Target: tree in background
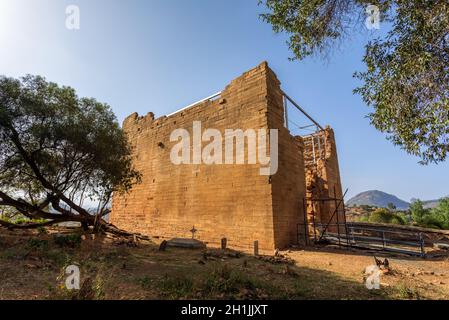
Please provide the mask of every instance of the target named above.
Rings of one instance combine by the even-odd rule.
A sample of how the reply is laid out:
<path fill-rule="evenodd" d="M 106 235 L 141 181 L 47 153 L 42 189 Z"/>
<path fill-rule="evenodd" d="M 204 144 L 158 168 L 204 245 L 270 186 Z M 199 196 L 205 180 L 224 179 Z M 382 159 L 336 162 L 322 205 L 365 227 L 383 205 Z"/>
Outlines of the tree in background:
<path fill-rule="evenodd" d="M 424 209 L 422 200 L 417 200 L 413 202 L 412 202 L 410 206 L 410 209 L 413 221 L 418 224 L 418 225 L 423 223 L 424 219 L 424 217 L 430 213 L 430 209 Z"/>
<path fill-rule="evenodd" d="M 437 220 L 437 226 L 438 226 L 442 229 L 449 229 L 449 198 L 445 198 L 441 200 L 440 201 L 437 207 L 433 208 L 431 211 L 431 215 L 436 222 Z"/>
<path fill-rule="evenodd" d="M 419 200 L 414 201 L 411 205 L 410 208 L 413 220 L 418 226 L 440 229 L 449 229 L 449 198 L 445 198 L 440 200 L 438 206 L 432 209 L 427 209 L 423 207 L 423 203 Z"/>
<path fill-rule="evenodd" d="M 63 221 L 79 221 L 85 226 L 92 225 L 106 229 L 114 229 L 101 218 L 109 212 L 108 206 L 113 192 L 127 192 L 134 183 L 139 182 L 140 174 L 133 169 L 130 155 L 131 151 L 125 136 L 109 106 L 93 99 L 79 98 L 73 89 L 68 87 L 61 87 L 38 76 L 28 76 L 18 80 L 0 76 L 0 208 L 12 208 L 30 220 L 45 219 L 41 223 L 18 225 L 0 219 L 0 224 L 9 228 L 32 227 L 52 224 Z M 82 206 L 86 199 L 99 204 L 94 213 Z"/>
<path fill-rule="evenodd" d="M 409 153 L 420 157 L 423 164 L 431 162 L 437 163 L 445 160 L 449 151 L 449 5 L 448 1 L 422 0 L 260 0 L 270 11 L 261 15 L 264 20 L 272 25 L 274 32 L 286 32 L 289 36 L 288 46 L 293 53 L 292 59 L 301 60 L 312 55 L 327 55 L 337 42 L 352 35 L 358 30 L 363 30 L 366 17 L 365 13 L 368 5 L 375 5 L 379 10 L 381 24 L 390 28 L 388 33 L 368 42 L 363 60 L 366 65 L 366 71 L 354 73 L 363 84 L 353 92 L 360 94 L 367 105 L 372 106 L 374 110 L 369 116 L 372 125 L 382 132 L 386 133 L 389 139 Z"/>
<path fill-rule="evenodd" d="M 390 203 L 387 204 L 387 208 L 391 211 L 393 211 L 397 209 L 397 208 L 394 204 L 390 202 Z"/>

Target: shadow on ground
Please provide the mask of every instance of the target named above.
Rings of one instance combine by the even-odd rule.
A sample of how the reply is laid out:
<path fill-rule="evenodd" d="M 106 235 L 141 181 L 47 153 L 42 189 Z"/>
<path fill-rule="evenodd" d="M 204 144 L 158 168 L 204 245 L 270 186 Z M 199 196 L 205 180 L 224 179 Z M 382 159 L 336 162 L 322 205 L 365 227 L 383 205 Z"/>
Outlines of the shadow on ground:
<path fill-rule="evenodd" d="M 23 233 L 19 235 L 0 231 L 0 299 L 383 299 L 398 298 L 398 291 L 394 288 L 383 288 L 379 290 L 369 290 L 365 287 L 362 273 L 359 281 L 342 277 L 336 273 L 283 262 L 279 263 L 268 262 L 253 256 L 235 252 L 210 249 L 206 250 L 196 250 L 169 248 L 164 251 L 159 251 L 159 245 L 150 242 L 140 243 L 136 247 L 131 243 L 103 237 L 89 238 L 74 246 L 55 243 L 53 236 L 47 234 Z M 81 291 L 68 291 L 64 285 L 66 279 L 65 268 L 69 265 L 78 265 L 81 273 Z"/>

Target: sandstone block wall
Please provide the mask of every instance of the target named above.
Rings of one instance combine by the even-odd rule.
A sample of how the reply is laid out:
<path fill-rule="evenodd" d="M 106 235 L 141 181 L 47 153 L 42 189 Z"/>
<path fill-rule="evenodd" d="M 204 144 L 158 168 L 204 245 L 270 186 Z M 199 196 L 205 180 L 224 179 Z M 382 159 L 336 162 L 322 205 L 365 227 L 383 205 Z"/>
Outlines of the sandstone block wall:
<path fill-rule="evenodd" d="M 111 222 L 121 228 L 149 235 L 167 238 L 192 236 L 190 231 L 194 225 L 196 231 L 195 238 L 211 243 L 219 243 L 221 238 L 226 237 L 230 247 L 251 248 L 257 239 L 260 248 L 270 250 L 290 244 L 296 236 L 296 222 L 303 213 L 298 206 L 298 202 L 304 195 L 305 186 L 301 148 L 282 126 L 282 106 L 279 102 L 279 82 L 265 62 L 231 82 L 223 91 L 219 99 L 204 102 L 170 116 L 154 119 L 152 112 L 143 117 L 133 114 L 125 120 L 123 126 L 135 151 L 134 165 L 143 174 L 142 183 L 133 187 L 130 193 L 124 196 L 114 195 Z M 216 165 L 174 165 L 170 160 L 170 151 L 175 142 L 170 142 L 170 134 L 174 129 L 183 128 L 192 133 L 192 121 L 201 121 L 203 128 L 219 129 L 224 137 L 224 129 L 241 129 L 280 128 L 280 169 L 274 177 L 259 175 L 260 164 Z"/>
<path fill-rule="evenodd" d="M 114 195 L 110 220 L 114 224 L 123 229 L 161 238 L 192 237 L 191 228 L 196 229 L 194 237 L 210 244 L 218 245 L 223 237 L 227 238 L 228 246 L 248 250 L 252 249 L 254 241 L 258 240 L 260 249 L 271 250 L 297 243 L 298 223 L 303 223 L 305 213 L 303 202 L 306 197 L 306 177 L 311 188 L 310 175 L 305 173 L 311 170 L 325 181 L 325 189 L 330 190 L 335 184 L 339 197 L 341 192 L 338 164 L 332 130 L 327 130 L 325 136 L 329 144 L 324 152 L 326 161 L 322 163 L 322 169 L 312 168 L 307 159 L 310 155 L 308 140 L 292 136 L 284 125 L 284 113 L 283 96 L 279 80 L 265 62 L 230 82 L 218 99 L 205 101 L 171 115 L 155 119 L 152 113 L 142 117 L 134 113 L 124 120 L 123 126 L 134 149 L 134 165 L 142 174 L 142 184 L 135 185 L 127 195 Z M 224 138 L 226 129 L 278 129 L 278 172 L 271 176 L 260 175 L 261 164 L 188 164 L 174 165 L 170 159 L 170 151 L 177 142 L 170 142 L 170 135 L 174 129 L 186 129 L 193 136 L 193 121 L 200 121 L 203 129 L 211 128 L 219 130 Z M 268 143 L 268 154 L 271 147 Z"/>
<path fill-rule="evenodd" d="M 267 76 L 268 84 L 268 126 L 274 129 L 278 129 L 279 141 L 278 170 L 276 174 L 272 176 L 272 199 L 274 223 L 274 233 L 275 241 L 278 247 L 283 247 L 297 243 L 298 238 L 297 227 L 298 223 L 303 223 L 304 217 L 303 201 L 306 193 L 304 160 L 303 151 L 303 142 L 301 137 L 293 137 L 285 126 L 284 121 L 284 110 L 283 93 L 280 87 L 280 83 L 275 74 L 270 69 Z"/>

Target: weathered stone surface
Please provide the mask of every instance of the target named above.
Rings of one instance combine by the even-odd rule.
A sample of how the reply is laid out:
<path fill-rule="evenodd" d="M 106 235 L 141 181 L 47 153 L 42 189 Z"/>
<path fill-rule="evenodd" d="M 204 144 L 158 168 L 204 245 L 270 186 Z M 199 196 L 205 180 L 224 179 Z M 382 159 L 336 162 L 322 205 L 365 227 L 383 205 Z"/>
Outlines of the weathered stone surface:
<path fill-rule="evenodd" d="M 315 223 L 320 223 L 325 225 L 329 223 L 334 224 L 338 223 L 341 224 L 344 222 L 344 204 L 339 201 L 324 201 L 324 199 L 341 199 L 343 195 L 334 133 L 331 128 L 327 127 L 325 129 L 303 138 L 304 144 L 304 157 L 306 181 L 307 200 L 306 204 L 308 221 L 312 221 L 314 214 L 315 218 Z M 335 226 L 332 226 L 328 229 L 336 233 L 337 230 Z M 337 207 L 338 215 L 336 213 L 331 222 L 330 220 Z M 340 226 L 340 232 L 344 232 L 344 227 Z"/>
<path fill-rule="evenodd" d="M 304 161 L 304 140 L 300 137 L 293 137 L 284 125 L 283 95 L 279 80 L 265 62 L 235 79 L 223 90 L 220 99 L 206 101 L 171 115 L 155 119 L 152 113 L 142 117 L 135 113 L 125 119 L 123 126 L 134 149 L 134 165 L 142 174 L 142 183 L 133 187 L 128 195 L 114 195 L 110 221 L 119 228 L 164 239 L 192 237 L 191 229 L 195 226 L 194 238 L 220 247 L 222 238 L 226 238 L 227 247 L 253 251 L 253 242 L 258 241 L 259 249 L 272 251 L 276 248 L 283 248 L 297 242 L 297 224 L 304 222 L 304 209 L 303 200 L 306 195 L 306 171 Z M 265 166 L 258 164 L 212 165 L 203 164 L 175 165 L 170 160 L 170 151 L 177 142 L 170 142 L 170 135 L 174 129 L 186 129 L 192 137 L 192 121 L 201 121 L 202 129 L 211 128 L 219 130 L 223 137 L 225 129 L 278 129 L 279 166 L 277 173 L 271 176 L 260 175 L 260 168 Z M 324 171 L 323 179 L 330 179 L 339 185 L 338 163 L 336 159 L 335 144 L 328 146 L 330 168 Z M 332 144 L 331 131 L 326 131 Z M 209 142 L 202 142 L 203 148 Z M 271 146 L 267 145 L 267 154 Z"/>

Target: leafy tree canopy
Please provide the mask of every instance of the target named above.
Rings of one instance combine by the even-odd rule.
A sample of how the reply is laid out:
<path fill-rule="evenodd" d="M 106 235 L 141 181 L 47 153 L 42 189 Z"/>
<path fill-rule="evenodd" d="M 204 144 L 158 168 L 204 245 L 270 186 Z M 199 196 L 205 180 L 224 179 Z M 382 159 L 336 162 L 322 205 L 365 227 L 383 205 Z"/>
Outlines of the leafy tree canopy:
<path fill-rule="evenodd" d="M 449 151 L 449 5 L 448 1 L 422 0 L 260 0 L 270 11 L 261 15 L 264 20 L 272 25 L 274 32 L 286 32 L 289 36 L 288 44 L 293 54 L 292 59 L 303 59 L 313 54 L 326 55 L 337 42 L 355 33 L 355 30 L 363 30 L 366 17 L 366 9 L 368 5 L 376 5 L 379 9 L 381 26 L 389 27 L 388 33 L 368 42 L 363 60 L 367 66 L 364 72 L 356 72 L 355 76 L 362 81 L 362 85 L 355 90 L 374 111 L 369 114 L 372 125 L 386 134 L 393 143 L 401 147 L 409 153 L 420 157 L 423 164 L 445 161 Z"/>
<path fill-rule="evenodd" d="M 88 98 L 79 98 L 73 89 L 68 87 L 61 87 L 38 76 L 27 76 L 19 80 L 0 76 L 0 207 L 14 208 L 30 219 L 47 218 L 48 224 L 65 220 L 79 221 L 90 225 L 100 221 L 83 207 L 83 201 L 88 198 L 100 204 L 96 214 L 102 216 L 108 212 L 107 208 L 112 192 L 126 192 L 141 176 L 132 168 L 131 151 L 125 136 L 109 106 Z"/>
<path fill-rule="evenodd" d="M 412 216 L 413 220 L 417 225 L 425 227 L 441 229 L 449 229 L 449 198 L 442 198 L 437 207 L 431 209 L 427 209 L 423 207 L 423 203 L 419 200 L 412 203 L 410 209 Z"/>

